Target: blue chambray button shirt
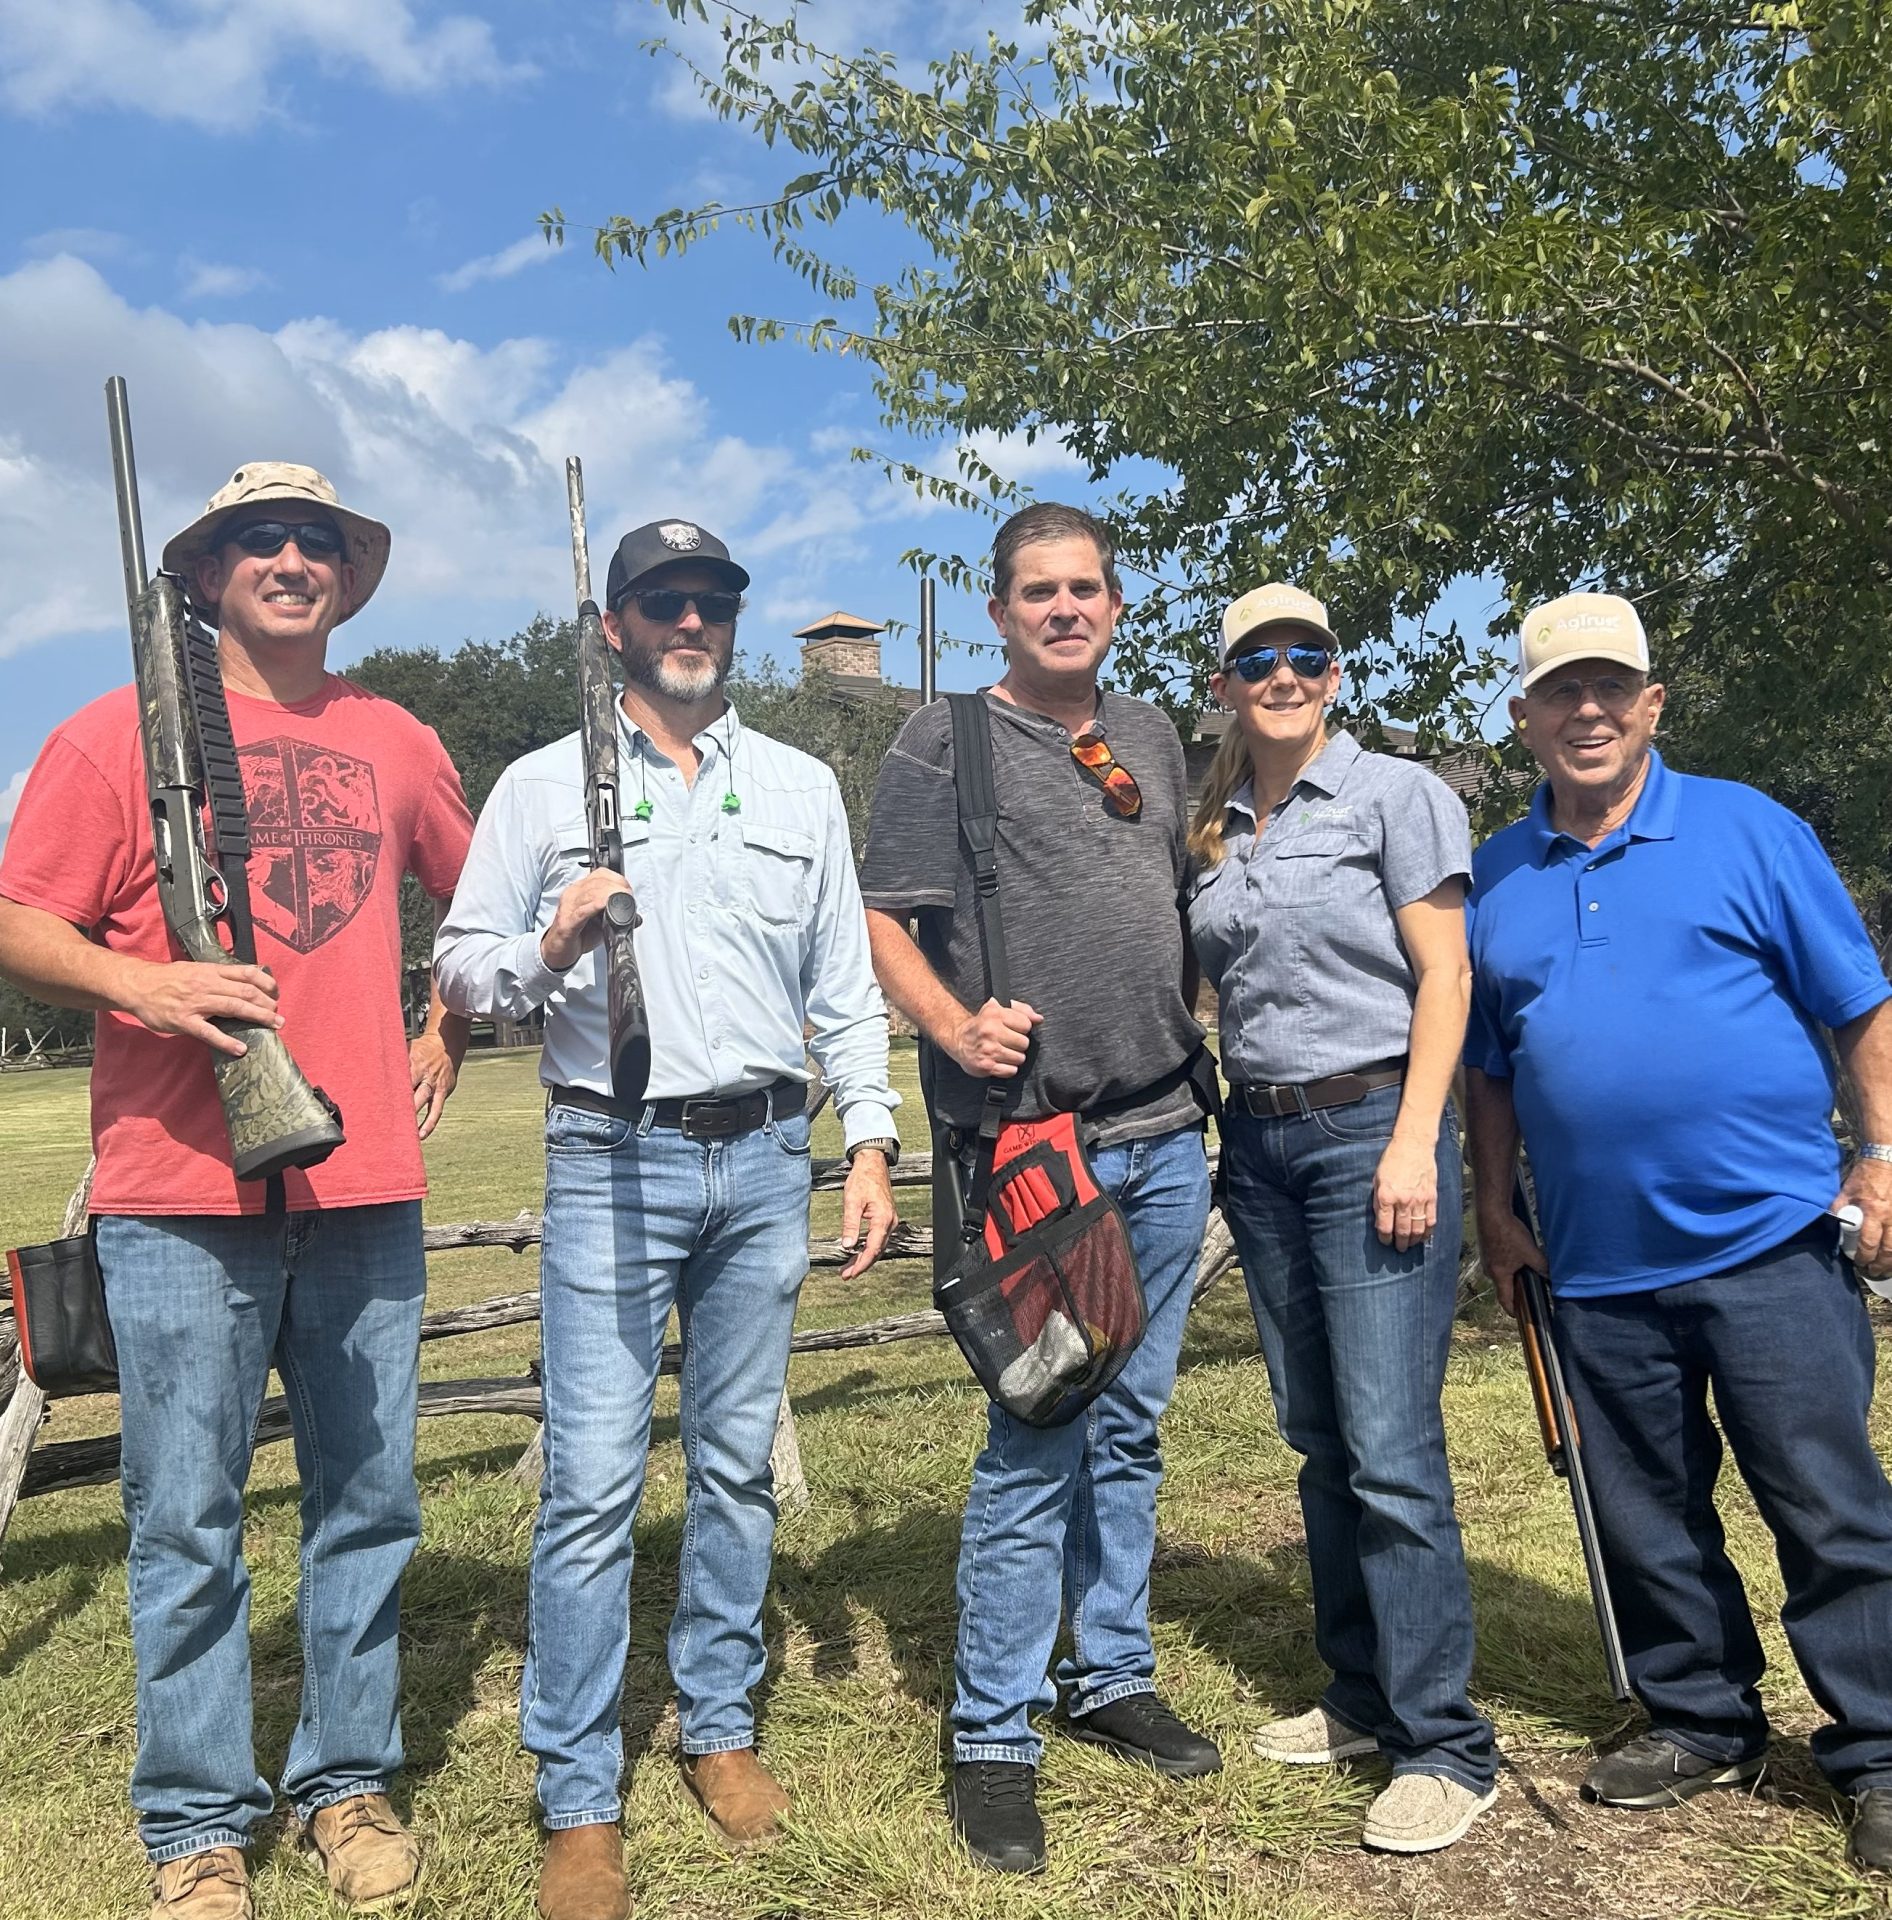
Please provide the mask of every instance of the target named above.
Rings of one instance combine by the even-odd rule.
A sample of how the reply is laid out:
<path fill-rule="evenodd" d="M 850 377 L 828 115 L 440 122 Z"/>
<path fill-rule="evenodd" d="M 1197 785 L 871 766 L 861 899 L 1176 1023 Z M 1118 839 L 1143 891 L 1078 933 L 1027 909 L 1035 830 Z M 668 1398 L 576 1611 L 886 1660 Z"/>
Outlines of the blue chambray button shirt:
<path fill-rule="evenodd" d="M 620 803 L 626 870 L 642 918 L 634 936 L 653 1040 L 648 1099 L 734 1095 L 783 1078 L 806 1079 L 804 1037 L 832 1088 L 847 1142 L 895 1135 L 885 1005 L 874 977 L 843 804 L 832 771 L 810 756 L 743 727 L 733 708 L 694 739 L 703 759 L 690 786 L 618 706 Z M 510 765 L 482 809 L 458 888 L 437 936 L 434 961 L 444 1000 L 459 1013 L 520 1019 L 542 1006 L 547 1011 L 541 1081 L 609 1093 L 608 1020 L 600 947 L 590 948 L 563 975 L 544 965 L 539 943 L 563 892 L 589 871 L 580 738 L 576 732 Z M 632 814 L 644 796 L 652 803 L 647 821 Z M 725 812 L 723 797 L 733 790 L 741 807 Z"/>
<path fill-rule="evenodd" d="M 1251 781 L 1231 798 L 1223 861 L 1194 884 L 1187 907 L 1190 930 L 1205 976 L 1219 992 L 1220 1066 L 1229 1082 L 1303 1084 L 1405 1055 L 1417 985 L 1393 915 L 1455 876 L 1470 878 L 1470 828 L 1464 806 L 1435 774 L 1413 762 L 1364 751 L 1346 731 L 1337 731 L 1266 820 L 1257 825 Z"/>

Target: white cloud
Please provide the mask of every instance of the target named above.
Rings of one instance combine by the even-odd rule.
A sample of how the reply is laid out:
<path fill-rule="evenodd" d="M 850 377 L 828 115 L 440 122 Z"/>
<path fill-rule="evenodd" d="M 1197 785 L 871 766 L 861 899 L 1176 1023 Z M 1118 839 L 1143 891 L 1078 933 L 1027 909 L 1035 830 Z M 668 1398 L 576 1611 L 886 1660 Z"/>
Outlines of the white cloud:
<path fill-rule="evenodd" d="M 551 260 L 558 251 L 541 233 L 534 233 L 515 242 L 500 251 L 471 259 L 449 272 L 438 276 L 438 285 L 445 291 L 455 293 L 464 292 L 478 283 L 509 278 L 527 268 Z"/>
<path fill-rule="evenodd" d="M 243 0 L 0 0 L 0 102 L 25 115 L 44 115 L 71 108 L 129 110 L 222 132 L 242 130 L 285 110 L 286 76 L 311 67 L 327 75 L 366 80 L 396 95 L 420 95 L 460 86 L 496 86 L 530 76 L 531 69 L 502 59 L 487 23 L 466 14 L 429 12 L 424 22 L 410 0 L 272 0 L 265 10 Z"/>
<path fill-rule="evenodd" d="M 47 258 L 64 252 L 98 262 L 126 257 L 134 251 L 130 237 L 119 231 L 87 227 L 67 227 L 53 230 L 33 237 L 25 243 L 24 251 L 31 258 Z M 4 7 L 5 0 L 0 0 L 0 7 Z"/>
<path fill-rule="evenodd" d="M 180 264 L 183 298 L 188 301 L 239 297 L 272 284 L 270 276 L 261 269 L 203 261 L 187 256 Z"/>
<path fill-rule="evenodd" d="M 28 774 L 27 769 L 22 769 L 14 774 L 4 789 L 0 789 L 0 847 L 4 847 L 12 819 L 23 794 Z"/>
<path fill-rule="evenodd" d="M 703 395 L 670 365 L 660 342 L 646 337 L 577 363 L 548 340 L 526 337 L 485 346 L 435 329 L 397 325 L 359 334 L 326 318 L 299 319 L 275 331 L 132 307 L 87 263 L 66 256 L 0 275 L 0 389 L 10 396 L 0 446 L 0 657 L 59 638 L 121 631 L 124 618 L 101 405 L 103 376 L 124 373 L 131 391 L 145 524 L 152 557 L 234 467 L 256 457 L 300 460 L 327 473 L 346 502 L 387 521 L 394 531 L 393 559 L 381 595 L 348 635 L 350 646 L 506 630 L 522 605 L 563 609 L 572 594 L 562 472 L 566 454 L 582 454 L 596 536 L 669 513 L 702 520 L 755 561 L 762 591 L 801 603 L 833 597 L 823 580 L 864 554 L 863 529 L 912 512 L 910 500 L 867 467 L 719 433 Z M 757 644 L 781 637 L 758 618 Z"/>
<path fill-rule="evenodd" d="M 1019 429 L 1001 434 L 983 429 L 963 439 L 955 451 L 972 456 L 1007 480 L 1032 486 L 1047 479 L 1066 476 L 1083 479 L 1088 471 L 1083 463 L 1057 434 L 1041 433 L 1033 440 Z"/>

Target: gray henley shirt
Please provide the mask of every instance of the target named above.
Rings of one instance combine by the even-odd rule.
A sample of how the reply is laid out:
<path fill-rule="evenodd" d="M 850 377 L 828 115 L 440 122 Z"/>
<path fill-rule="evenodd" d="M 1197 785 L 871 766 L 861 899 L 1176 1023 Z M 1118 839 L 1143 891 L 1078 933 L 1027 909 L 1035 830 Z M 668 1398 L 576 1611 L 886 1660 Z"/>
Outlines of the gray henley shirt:
<path fill-rule="evenodd" d="M 999 810 L 997 856 L 1012 993 L 1043 1015 L 1009 1112 L 1023 1118 L 1089 1110 L 1151 1086 L 1191 1057 L 1203 1035 L 1183 997 L 1184 935 L 1178 901 L 1186 870 L 1187 795 L 1183 752 L 1173 724 L 1157 707 L 1106 691 L 1100 695 L 1099 724 L 1116 760 L 1134 776 L 1144 800 L 1135 817 L 1120 817 L 1071 753 L 1071 734 L 1048 718 L 988 696 Z M 950 711 L 943 699 L 920 709 L 905 724 L 879 771 L 861 877 L 865 905 L 917 920 L 919 947 L 950 993 L 971 1009 L 989 997 L 971 868 L 958 832 Z M 1150 1137 L 1199 1121 L 1200 1107 L 1187 1084 L 1108 1116 L 1087 1131 L 1095 1144 Z M 976 1124 L 984 1086 L 936 1052 L 935 1117 L 957 1127 Z"/>

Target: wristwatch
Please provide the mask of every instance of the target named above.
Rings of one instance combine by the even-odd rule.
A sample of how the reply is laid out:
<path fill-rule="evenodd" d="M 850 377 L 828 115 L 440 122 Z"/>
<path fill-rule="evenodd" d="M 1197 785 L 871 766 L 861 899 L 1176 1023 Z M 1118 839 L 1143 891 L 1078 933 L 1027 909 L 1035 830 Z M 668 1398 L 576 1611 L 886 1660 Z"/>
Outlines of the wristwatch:
<path fill-rule="evenodd" d="M 1856 1149 L 1856 1157 L 1860 1159 L 1887 1162 L 1892 1162 L 1892 1144 L 1877 1142 L 1861 1142 Z"/>
<path fill-rule="evenodd" d="M 851 1167 L 856 1155 L 864 1150 L 876 1150 L 884 1153 L 889 1168 L 897 1164 L 900 1151 L 900 1142 L 891 1136 L 864 1138 L 846 1149 L 846 1158 Z"/>

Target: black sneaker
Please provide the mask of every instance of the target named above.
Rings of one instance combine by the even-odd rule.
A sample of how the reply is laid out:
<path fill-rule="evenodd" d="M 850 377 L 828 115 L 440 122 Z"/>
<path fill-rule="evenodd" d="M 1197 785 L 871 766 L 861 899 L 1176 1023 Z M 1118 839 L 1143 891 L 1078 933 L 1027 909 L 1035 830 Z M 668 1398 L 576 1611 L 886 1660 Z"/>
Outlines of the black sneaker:
<path fill-rule="evenodd" d="M 1764 1755 L 1727 1763 L 1700 1756 L 1651 1731 L 1595 1763 L 1581 1785 L 1584 1798 L 1614 1807 L 1645 1810 L 1671 1807 L 1708 1790 L 1748 1785 L 1757 1780 L 1764 1767 Z"/>
<path fill-rule="evenodd" d="M 1046 1864 L 1045 1832 L 1035 1802 L 1036 1769 L 1021 1763 L 975 1761 L 955 1763 L 948 1795 L 952 1826 L 977 1862 L 1002 1872 L 1024 1874 L 1042 1871 Z"/>
<path fill-rule="evenodd" d="M 1124 1696 L 1068 1720 L 1068 1730 L 1074 1738 L 1104 1747 L 1122 1757 L 1151 1767 L 1163 1775 L 1176 1778 L 1204 1777 L 1221 1771 L 1222 1758 L 1215 1744 L 1186 1725 L 1151 1691 Z"/>
<path fill-rule="evenodd" d="M 1892 1870 L 1892 1789 L 1868 1788 L 1856 1794 L 1856 1810 L 1849 1848 L 1850 1856 L 1855 1863 L 1869 1869 Z"/>

